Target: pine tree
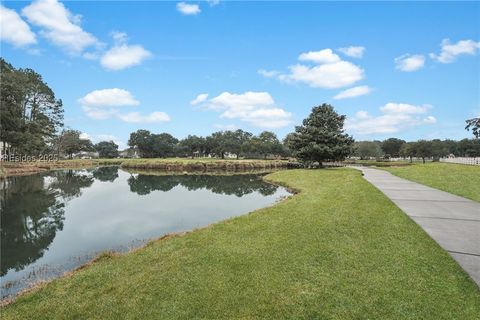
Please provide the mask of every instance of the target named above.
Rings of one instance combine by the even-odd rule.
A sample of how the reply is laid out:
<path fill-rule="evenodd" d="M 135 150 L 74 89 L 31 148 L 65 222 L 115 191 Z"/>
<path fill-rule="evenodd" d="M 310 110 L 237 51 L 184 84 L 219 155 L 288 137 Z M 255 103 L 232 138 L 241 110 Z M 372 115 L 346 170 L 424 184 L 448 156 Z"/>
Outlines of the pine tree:
<path fill-rule="evenodd" d="M 313 108 L 311 113 L 307 118 L 303 120 L 303 126 L 296 126 L 294 135 L 290 144 L 297 159 L 305 163 L 311 163 L 318 162 L 320 166 L 326 161 L 338 161 L 343 160 L 352 153 L 353 138 L 344 132 L 343 127 L 346 116 L 337 114 L 332 106 L 328 104 L 323 104 Z"/>

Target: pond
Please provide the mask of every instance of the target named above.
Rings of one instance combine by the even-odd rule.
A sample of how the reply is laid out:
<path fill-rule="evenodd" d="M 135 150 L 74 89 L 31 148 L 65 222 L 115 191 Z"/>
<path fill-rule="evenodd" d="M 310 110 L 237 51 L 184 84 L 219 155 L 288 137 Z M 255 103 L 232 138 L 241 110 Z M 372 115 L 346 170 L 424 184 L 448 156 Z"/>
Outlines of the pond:
<path fill-rule="evenodd" d="M 83 264 L 100 253 L 107 250 L 124 251 L 140 246 L 150 239 L 157 238 L 168 233 L 184 231 L 200 227 L 270 205 L 290 194 L 284 188 L 265 183 L 258 174 L 227 175 L 169 175 L 131 174 L 117 167 L 99 167 L 94 169 L 53 171 L 34 175 L 7 178 L 0 182 L 1 222 L 1 286 L 2 298 L 10 296 L 38 281 L 58 276 Z"/>

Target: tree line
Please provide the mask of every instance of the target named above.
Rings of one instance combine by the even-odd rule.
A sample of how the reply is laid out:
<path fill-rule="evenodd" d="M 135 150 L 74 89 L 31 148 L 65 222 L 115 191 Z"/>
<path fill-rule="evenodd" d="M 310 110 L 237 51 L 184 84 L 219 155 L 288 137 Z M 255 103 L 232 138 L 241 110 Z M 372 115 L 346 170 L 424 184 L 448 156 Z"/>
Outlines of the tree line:
<path fill-rule="evenodd" d="M 464 139 L 457 141 L 448 139 L 444 140 L 437 139 L 429 140 L 420 140 L 411 142 L 407 142 L 401 139 L 395 138 L 391 138 L 381 141 L 361 141 L 355 142 L 353 155 L 362 159 L 369 159 L 373 158 L 377 159 L 402 158 L 420 158 L 424 161 L 428 158 L 437 159 L 453 155 L 456 157 L 480 157 L 480 139 Z"/>
<path fill-rule="evenodd" d="M 280 142 L 275 133 L 268 131 L 264 131 L 257 135 L 240 129 L 233 131 L 230 130 L 215 132 L 206 137 L 194 135 L 189 135 L 183 139 L 178 139 L 167 133 L 154 134 L 147 130 L 139 130 L 130 134 L 130 138 L 127 144 L 133 149 L 138 150 L 140 157 L 153 158 L 159 157 L 163 158 L 176 156 L 183 157 L 199 157 L 212 156 L 224 159 L 226 155 L 231 155 L 238 159 L 240 157 L 248 157 L 253 158 L 257 157 L 278 156 L 285 156 L 290 153 L 285 146 Z"/>

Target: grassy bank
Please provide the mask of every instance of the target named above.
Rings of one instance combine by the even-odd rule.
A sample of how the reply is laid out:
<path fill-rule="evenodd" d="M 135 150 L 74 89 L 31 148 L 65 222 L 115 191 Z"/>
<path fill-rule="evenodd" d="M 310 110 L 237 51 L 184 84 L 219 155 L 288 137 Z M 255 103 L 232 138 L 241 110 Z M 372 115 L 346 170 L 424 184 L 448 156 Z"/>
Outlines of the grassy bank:
<path fill-rule="evenodd" d="M 449 256 L 412 221 L 376 189 L 362 178 L 360 172 L 350 169 L 330 169 L 326 170 L 293 170 L 276 172 L 266 177 L 272 181 L 295 188 L 300 193 L 281 203 L 180 236 L 175 236 L 153 242 L 144 248 L 126 255 L 106 255 L 100 260 L 70 276 L 54 281 L 35 292 L 25 295 L 1 310 L 2 319 L 190 319 L 194 318 L 257 319 L 477 319 L 480 312 L 480 290 Z"/>
<path fill-rule="evenodd" d="M 288 166 L 288 161 L 276 160 L 244 160 L 205 158 L 194 159 L 180 158 L 173 158 L 171 159 L 130 159 L 127 161 L 122 162 L 122 168 L 133 169 L 152 169 L 168 171 L 185 171 L 190 172 L 194 171 L 205 172 L 222 170 L 229 171 L 235 171 L 256 170 L 261 169 L 265 170 L 270 169 L 283 168 Z"/>
<path fill-rule="evenodd" d="M 424 184 L 426 185 L 480 202 L 480 166 L 474 166 L 446 163 L 432 162 L 434 163 L 418 164 L 408 167 L 382 168 L 400 177 Z"/>
<path fill-rule="evenodd" d="M 92 167 L 102 165 L 120 165 L 124 168 L 129 169 L 149 170 L 150 169 L 174 172 L 194 172 L 229 171 L 266 170 L 280 168 L 284 168 L 288 166 L 288 161 L 278 160 L 245 160 L 206 158 L 191 159 L 183 158 L 167 158 L 165 159 L 85 159 L 64 160 L 48 162 L 4 162 L 0 163 L 0 177 L 29 174 L 51 170 L 60 169 L 72 169 Z"/>
<path fill-rule="evenodd" d="M 408 160 L 394 161 L 386 161 L 366 160 L 345 160 L 347 161 L 343 161 L 347 164 L 357 164 L 365 166 L 388 167 L 407 166 L 413 165 Z"/>

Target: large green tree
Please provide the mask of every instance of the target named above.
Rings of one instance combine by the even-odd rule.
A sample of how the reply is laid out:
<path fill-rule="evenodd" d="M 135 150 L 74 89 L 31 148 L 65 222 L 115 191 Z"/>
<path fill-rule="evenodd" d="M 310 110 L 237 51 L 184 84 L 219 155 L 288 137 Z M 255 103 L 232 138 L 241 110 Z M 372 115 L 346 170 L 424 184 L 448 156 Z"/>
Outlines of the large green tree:
<path fill-rule="evenodd" d="M 463 139 L 458 142 L 458 145 L 459 155 L 463 157 L 480 157 L 480 139 Z"/>
<path fill-rule="evenodd" d="M 141 129 L 134 132 L 132 132 L 128 141 L 128 145 L 133 149 L 137 149 L 139 152 L 140 156 L 145 157 L 153 157 L 153 151 L 151 145 L 151 141 L 150 139 L 151 135 L 150 131 Z"/>
<path fill-rule="evenodd" d="M 99 153 L 99 157 L 104 158 L 113 158 L 118 157 L 118 145 L 112 141 L 102 141 L 94 145 L 95 150 Z"/>
<path fill-rule="evenodd" d="M 175 147 L 178 143 L 178 139 L 167 133 L 162 133 L 160 134 L 155 134 L 151 135 L 150 140 L 151 147 L 153 152 L 153 156 L 157 157 L 161 157 L 163 158 L 175 155 Z"/>
<path fill-rule="evenodd" d="M 332 106 L 328 104 L 323 104 L 313 108 L 311 114 L 304 120 L 302 125 L 295 128 L 295 134 L 292 139 L 292 147 L 296 157 L 301 161 L 307 163 L 318 162 L 321 167 L 323 161 L 333 161 L 342 160 L 352 153 L 353 138 L 344 132 L 343 126 L 346 116 L 337 114 Z"/>
<path fill-rule="evenodd" d="M 425 163 L 425 159 L 428 158 L 432 157 L 434 154 L 433 148 L 433 144 L 431 141 L 425 140 L 420 140 L 412 144 L 413 152 L 413 154 L 417 157 L 423 158 L 422 159 L 423 163 Z"/>
<path fill-rule="evenodd" d="M 223 160 L 227 151 L 228 153 L 229 144 L 227 141 L 229 137 L 228 136 L 230 135 L 223 131 L 219 131 L 221 132 L 216 132 L 212 133 L 208 138 L 207 136 L 206 144 L 207 142 L 208 146 L 209 153 L 214 154 L 217 156 L 220 156 Z"/>
<path fill-rule="evenodd" d="M 92 151 L 94 150 L 92 142 L 88 139 L 81 137 L 81 131 L 75 130 L 67 129 L 69 130 L 64 130 L 57 136 L 53 139 L 54 148 L 57 153 L 66 155 L 70 158 L 72 158 L 74 153 L 78 153 L 82 151 Z"/>
<path fill-rule="evenodd" d="M 252 137 L 250 145 L 251 145 L 250 152 L 262 155 L 265 159 L 269 155 L 278 155 L 282 154 L 284 150 L 282 145 L 275 134 L 270 131 L 263 131 L 257 136 Z"/>
<path fill-rule="evenodd" d="M 237 159 L 250 148 L 250 142 L 253 135 L 252 133 L 239 129 L 234 131 L 225 131 L 224 136 L 226 140 L 225 141 L 226 151 L 230 153 L 235 154 Z"/>
<path fill-rule="evenodd" d="M 178 143 L 178 139 L 167 133 L 153 134 L 147 130 L 138 130 L 130 134 L 130 138 L 128 144 L 130 147 L 138 149 L 142 157 L 152 158 L 153 157 L 166 157 L 175 155 L 176 148 Z"/>
<path fill-rule="evenodd" d="M 31 69 L 17 69 L 0 57 L 1 86 L 0 89 L 0 141 L 8 143 L 11 147 L 13 152 L 31 154 L 37 154 L 45 150 L 48 143 L 61 128 L 63 125 L 63 108 L 62 101 L 56 98 L 54 92 L 43 80 L 40 74 Z"/>
<path fill-rule="evenodd" d="M 394 157 L 398 157 L 400 154 L 400 150 L 402 146 L 402 145 L 406 143 L 405 141 L 397 138 L 391 138 L 384 140 L 381 145 L 381 147 L 384 153 L 389 156 Z"/>
<path fill-rule="evenodd" d="M 181 140 L 179 144 L 181 145 L 192 158 L 194 157 L 195 153 L 199 154 L 203 154 L 203 153 L 205 149 L 205 145 L 206 143 L 205 138 L 194 135 L 188 135 L 185 139 Z"/>

